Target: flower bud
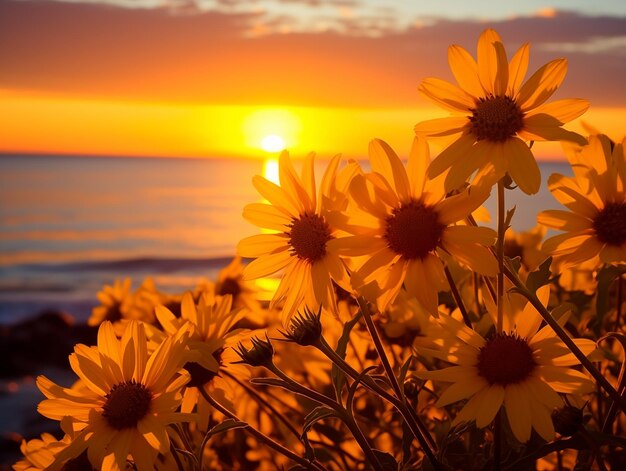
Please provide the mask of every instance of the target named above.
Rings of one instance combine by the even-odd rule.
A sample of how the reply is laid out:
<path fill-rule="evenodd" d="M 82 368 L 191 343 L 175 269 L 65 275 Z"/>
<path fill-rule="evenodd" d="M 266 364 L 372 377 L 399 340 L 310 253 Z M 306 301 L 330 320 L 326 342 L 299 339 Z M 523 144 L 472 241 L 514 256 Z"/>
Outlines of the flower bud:
<path fill-rule="evenodd" d="M 259 339 L 258 337 L 251 338 L 252 346 L 250 349 L 245 348 L 241 342 L 238 345 L 235 349 L 236 353 L 240 356 L 242 360 L 236 363 L 244 363 L 253 366 L 267 366 L 272 364 L 274 351 L 272 344 L 266 334 L 266 340 Z"/>

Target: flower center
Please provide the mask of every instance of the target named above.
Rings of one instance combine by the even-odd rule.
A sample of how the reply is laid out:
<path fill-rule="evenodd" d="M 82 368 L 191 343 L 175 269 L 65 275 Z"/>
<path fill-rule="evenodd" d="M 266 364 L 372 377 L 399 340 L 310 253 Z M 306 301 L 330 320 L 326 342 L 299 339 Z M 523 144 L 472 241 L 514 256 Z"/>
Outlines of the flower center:
<path fill-rule="evenodd" d="M 439 243 L 445 226 L 439 222 L 438 213 L 431 207 L 416 201 L 412 201 L 393 210 L 392 214 L 386 219 L 386 228 L 384 236 L 390 249 L 408 259 L 424 258 L 427 254 L 435 249 Z"/>
<path fill-rule="evenodd" d="M 115 385 L 105 397 L 106 401 L 103 407 L 103 416 L 111 427 L 118 430 L 136 427 L 137 423 L 148 413 L 152 399 L 152 393 L 142 384 L 132 380 Z"/>
<path fill-rule="evenodd" d="M 105 319 L 113 323 L 117 322 L 122 320 L 123 316 L 121 308 L 122 307 L 120 302 L 116 302 L 108 308 L 106 312 Z"/>
<path fill-rule="evenodd" d="M 241 287 L 238 280 L 236 278 L 226 277 L 222 282 L 218 290 L 218 294 L 223 296 L 229 294 L 233 296 L 233 300 L 242 292 Z"/>
<path fill-rule="evenodd" d="M 298 257 L 312 263 L 319 260 L 325 256 L 326 252 L 326 243 L 332 238 L 330 228 L 324 218 L 316 214 L 304 213 L 298 219 L 294 218 L 290 226 L 289 239 L 289 244 L 293 253 Z"/>
<path fill-rule="evenodd" d="M 483 377 L 488 381 L 490 385 L 497 384 L 504 386 L 521 382 L 527 378 L 537 365 L 534 358 L 532 350 L 526 341 L 514 334 L 500 333 L 494 336 L 486 342 L 479 352 L 477 366 L 479 375 Z"/>
<path fill-rule="evenodd" d="M 507 96 L 491 96 L 484 98 L 480 98 L 476 104 L 475 108 L 471 109 L 472 113 L 470 120 L 471 132 L 475 135 L 477 140 L 481 140 L 486 139 L 490 141 L 499 142 L 505 141 L 514 135 L 523 128 L 523 120 L 524 114 L 517 103 L 511 98 Z"/>
<path fill-rule="evenodd" d="M 191 378 L 186 387 L 202 387 L 206 384 L 212 381 L 215 377 L 219 375 L 219 372 L 215 372 L 207 369 L 195 362 L 188 362 L 183 366 L 189 373 Z M 224 349 L 215 350 L 212 355 L 217 361 L 219 365 L 222 365 L 222 361 L 221 356 Z"/>
<path fill-rule="evenodd" d="M 618 246 L 626 241 L 626 203 L 608 203 L 593 220 L 593 227 L 600 242 L 612 245 Z"/>

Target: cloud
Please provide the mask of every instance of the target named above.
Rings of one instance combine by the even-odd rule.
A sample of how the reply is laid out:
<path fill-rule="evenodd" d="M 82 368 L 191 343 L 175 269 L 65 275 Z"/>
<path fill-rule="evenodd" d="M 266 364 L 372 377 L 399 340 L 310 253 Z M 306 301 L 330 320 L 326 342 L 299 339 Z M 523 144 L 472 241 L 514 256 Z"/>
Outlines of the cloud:
<path fill-rule="evenodd" d="M 523 42 L 532 41 L 530 72 L 559 55 L 569 58 L 570 70 L 559 95 L 589 98 L 596 105 L 626 106 L 626 93 L 621 78 L 626 76 L 626 63 L 623 59 L 626 18 L 589 16 L 568 12 L 512 18 L 488 23 L 476 20 L 447 20 L 439 18 L 420 18 L 421 26 L 398 30 L 392 14 L 380 18 L 358 15 L 345 15 L 338 20 L 343 31 L 293 32 L 294 16 L 268 15 L 265 11 L 237 12 L 194 10 L 192 14 L 172 14 L 171 9 L 125 8 L 103 5 L 38 1 L 1 1 L 0 6 L 0 88 L 45 93 L 136 100 L 237 104 L 323 105 L 377 107 L 412 107 L 421 102 L 416 90 L 420 80 L 431 75 L 453 80 L 447 64 L 447 46 L 453 43 L 461 44 L 474 54 L 477 37 L 487 25 L 500 31 L 510 56 Z M 193 4 L 176 2 L 183 11 L 190 12 Z"/>

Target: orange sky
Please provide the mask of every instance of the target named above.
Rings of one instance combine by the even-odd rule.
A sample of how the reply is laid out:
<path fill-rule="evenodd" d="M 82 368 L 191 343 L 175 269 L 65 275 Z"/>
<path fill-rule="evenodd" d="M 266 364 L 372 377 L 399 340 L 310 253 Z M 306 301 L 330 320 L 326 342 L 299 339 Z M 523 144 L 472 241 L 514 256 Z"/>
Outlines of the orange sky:
<path fill-rule="evenodd" d="M 457 42 L 472 51 L 485 21 L 457 19 L 432 19 L 417 26 L 379 28 L 374 36 L 348 30 L 290 31 L 283 22 L 278 28 L 257 12 L 181 11 L 164 8 L 125 8 L 108 5 L 43 1 L 0 2 L 0 152 L 102 155 L 217 156 L 262 157 L 261 140 L 270 133 L 280 136 L 295 156 L 314 150 L 323 155 L 364 156 L 370 138 L 384 138 L 405 155 L 408 150 L 415 122 L 447 114 L 417 95 L 419 80 L 431 76 L 452 79 L 446 63 L 446 46 Z M 544 10 L 540 13 L 494 20 L 488 23 L 500 32 L 510 55 L 523 41 L 532 41 L 531 66 L 533 70 L 554 57 L 567 57 L 570 64 L 568 77 L 556 96 L 588 98 L 593 105 L 583 119 L 615 138 L 621 137 L 626 116 L 625 61 L 626 18 Z M 561 154 L 557 144 L 536 147 L 541 158 L 558 158 Z"/>

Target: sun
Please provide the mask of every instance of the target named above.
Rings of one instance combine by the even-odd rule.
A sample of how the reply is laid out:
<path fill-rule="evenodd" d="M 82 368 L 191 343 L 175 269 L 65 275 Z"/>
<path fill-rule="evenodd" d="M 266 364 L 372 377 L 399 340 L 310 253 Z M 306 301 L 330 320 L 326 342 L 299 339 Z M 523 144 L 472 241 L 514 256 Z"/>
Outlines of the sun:
<path fill-rule="evenodd" d="M 285 142 L 283 138 L 275 134 L 271 134 L 264 137 L 261 142 L 261 148 L 268 152 L 277 152 L 283 150 L 285 147 Z"/>

